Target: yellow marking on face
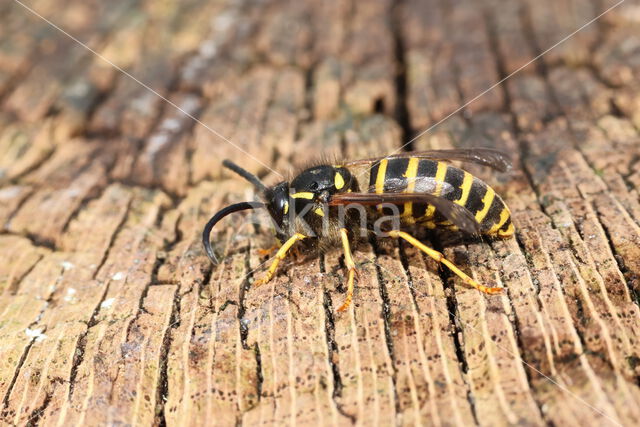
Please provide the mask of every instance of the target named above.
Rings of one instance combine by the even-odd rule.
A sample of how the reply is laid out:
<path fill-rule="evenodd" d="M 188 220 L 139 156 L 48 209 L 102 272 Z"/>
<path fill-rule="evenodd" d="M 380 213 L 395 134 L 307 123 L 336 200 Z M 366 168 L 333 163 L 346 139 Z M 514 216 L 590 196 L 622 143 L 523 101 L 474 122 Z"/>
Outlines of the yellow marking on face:
<path fill-rule="evenodd" d="M 385 180 L 388 161 L 387 159 L 382 159 L 380 162 L 377 175 L 376 178 L 376 183 L 375 185 L 376 193 L 379 194 L 383 193 L 384 189 L 384 182 Z"/>
<path fill-rule="evenodd" d="M 487 190 L 482 200 L 483 204 L 483 208 L 475 214 L 475 218 L 478 223 L 481 223 L 486 216 L 490 208 L 492 203 L 495 196 L 495 192 L 491 187 L 487 187 Z"/>
<path fill-rule="evenodd" d="M 314 194 L 311 192 L 299 192 L 292 194 L 292 197 L 295 198 L 312 199 L 314 198 Z"/>
<path fill-rule="evenodd" d="M 440 196 L 445 178 L 448 166 L 446 162 L 437 161 L 437 168 L 436 173 L 434 178 L 436 183 L 436 187 L 434 193 L 435 196 Z M 429 204 L 425 213 L 424 217 L 429 218 L 433 217 L 435 212 L 435 206 Z"/>
<path fill-rule="evenodd" d="M 489 234 L 495 234 L 506 222 L 509 219 L 510 215 L 508 208 L 504 207 L 500 213 L 500 217 L 498 222 L 492 226 L 488 233 Z"/>
<path fill-rule="evenodd" d="M 334 179 L 334 184 L 336 189 L 339 190 L 343 188 L 345 184 L 345 182 L 342 176 L 339 172 L 336 172 Z"/>
<path fill-rule="evenodd" d="M 463 206 L 465 205 L 468 199 L 473 181 L 473 175 L 463 170 L 464 174 L 463 182 L 460 187 L 461 191 L 461 194 L 459 199 L 454 202 L 457 204 Z"/>
<path fill-rule="evenodd" d="M 289 203 L 285 201 L 284 209 L 284 213 L 285 215 L 288 214 L 289 208 Z"/>
<path fill-rule="evenodd" d="M 418 171 L 419 159 L 413 157 L 409 159 L 407 169 L 403 175 L 407 180 L 407 187 L 404 192 L 407 193 L 413 193 L 415 189 L 416 181 L 415 179 Z M 413 202 L 408 202 L 404 204 L 404 208 L 402 216 L 408 217 L 412 216 L 412 212 Z"/>
<path fill-rule="evenodd" d="M 317 208 L 313 211 L 319 216 L 324 217 L 324 212 L 322 208 Z"/>

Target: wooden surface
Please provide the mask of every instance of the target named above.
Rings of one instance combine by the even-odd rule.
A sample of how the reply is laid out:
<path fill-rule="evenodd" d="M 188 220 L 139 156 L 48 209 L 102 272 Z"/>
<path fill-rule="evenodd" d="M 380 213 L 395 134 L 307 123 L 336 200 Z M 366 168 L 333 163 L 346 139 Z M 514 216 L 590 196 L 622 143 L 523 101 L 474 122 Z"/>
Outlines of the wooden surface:
<path fill-rule="evenodd" d="M 506 287 L 505 295 L 489 297 L 470 289 L 409 246 L 384 241 L 364 243 L 355 255 L 361 274 L 352 308 L 342 315 L 334 312 L 344 299 L 340 251 L 283 266 L 274 281 L 254 290 L 249 284 L 264 268 L 258 250 L 274 244 L 270 231 L 245 224 L 241 215 L 225 221 L 214 234 L 225 260 L 213 268 L 202 251 L 198 236 L 207 218 L 221 206 L 253 197 L 246 182 L 222 172 L 220 160 L 230 157 L 272 184 L 280 179 L 259 161 L 284 174 L 324 153 L 353 158 L 391 152 L 616 3 L 607 0 L 483 1 L 462 0 L 348 1 L 208 0 L 166 1 L 33 0 L 24 3 L 156 91 L 155 95 L 15 2 L 2 0 L 0 8 L 0 407 L 2 424 L 252 425 L 256 424 L 591 425 L 637 425 L 640 415 L 640 4 L 628 0 L 415 141 L 413 149 L 488 146 L 509 151 L 516 165 L 509 175 L 471 167 L 502 194 L 513 212 L 518 237 L 503 241 L 471 240 L 440 232 L 421 236 L 480 281 Z M 156 95 L 163 96 L 256 158 L 252 159 Z"/>

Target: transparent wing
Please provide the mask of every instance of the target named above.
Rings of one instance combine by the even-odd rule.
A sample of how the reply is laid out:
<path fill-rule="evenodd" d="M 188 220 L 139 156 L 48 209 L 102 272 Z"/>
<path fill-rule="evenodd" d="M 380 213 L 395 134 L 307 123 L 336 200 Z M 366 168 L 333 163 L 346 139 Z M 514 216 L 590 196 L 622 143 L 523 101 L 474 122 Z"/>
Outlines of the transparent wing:
<path fill-rule="evenodd" d="M 508 171 L 511 167 L 511 162 L 508 156 L 501 151 L 490 148 L 474 148 L 470 149 L 452 149 L 405 152 L 398 153 L 387 156 L 364 159 L 345 163 L 344 166 L 354 166 L 375 163 L 383 159 L 410 158 L 410 157 L 437 160 L 450 161 L 452 160 L 478 164 L 490 167 L 499 171 L 504 172 Z"/>
<path fill-rule="evenodd" d="M 433 205 L 438 212 L 439 212 L 455 225 L 462 230 L 472 234 L 479 233 L 479 225 L 475 219 L 474 215 L 464 207 L 442 197 L 426 193 L 339 193 L 332 196 L 329 202 L 329 206 L 335 206 L 352 204 L 371 205 L 377 205 L 386 203 L 395 204 L 403 204 L 409 202 L 423 203 Z"/>

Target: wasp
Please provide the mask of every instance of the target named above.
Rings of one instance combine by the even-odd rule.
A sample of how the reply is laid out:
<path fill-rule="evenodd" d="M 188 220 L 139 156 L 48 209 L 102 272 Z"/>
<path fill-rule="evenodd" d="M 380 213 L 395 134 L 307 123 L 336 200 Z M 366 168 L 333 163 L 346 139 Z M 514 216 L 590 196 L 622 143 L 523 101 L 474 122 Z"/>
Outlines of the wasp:
<path fill-rule="evenodd" d="M 374 232 L 385 237 L 403 239 L 449 269 L 471 287 L 488 294 L 499 294 L 503 288 L 482 285 L 466 274 L 439 252 L 427 246 L 406 230 L 410 227 L 442 228 L 490 237 L 507 238 L 515 233 L 510 211 L 500 196 L 487 183 L 449 162 L 456 161 L 475 163 L 491 167 L 502 172 L 507 171 L 511 166 L 505 153 L 488 148 L 404 152 L 384 157 L 371 158 L 334 164 L 322 164 L 306 168 L 291 180 L 268 187 L 254 175 L 228 160 L 223 161 L 224 166 L 249 181 L 255 188 L 262 201 L 237 203 L 219 210 L 205 225 L 202 236 L 204 248 L 212 262 L 216 262 L 210 239 L 211 229 L 224 217 L 235 212 L 252 209 L 266 209 L 276 227 L 276 236 L 281 244 L 264 277 L 254 282 L 254 287 L 266 283 L 274 276 L 279 264 L 296 243 L 302 241 L 321 249 L 341 245 L 344 252 L 344 264 L 347 270 L 345 301 L 337 311 L 345 311 L 352 302 L 357 269 L 351 251 L 358 238 L 358 230 L 362 236 Z M 374 225 L 385 218 L 392 224 L 375 231 Z"/>

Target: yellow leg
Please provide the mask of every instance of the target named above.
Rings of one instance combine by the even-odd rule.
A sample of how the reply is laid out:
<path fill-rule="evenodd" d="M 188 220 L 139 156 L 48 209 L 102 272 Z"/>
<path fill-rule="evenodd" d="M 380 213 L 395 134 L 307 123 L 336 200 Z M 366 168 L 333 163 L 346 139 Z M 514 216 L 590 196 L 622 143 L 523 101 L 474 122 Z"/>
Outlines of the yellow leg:
<path fill-rule="evenodd" d="M 340 231 L 344 254 L 345 254 L 345 264 L 348 269 L 347 288 L 347 293 L 346 298 L 342 306 L 338 308 L 338 312 L 342 312 L 349 308 L 353 298 L 354 284 L 354 280 L 357 270 L 351 254 L 347 230 L 341 227 Z"/>
<path fill-rule="evenodd" d="M 269 248 L 265 249 L 258 249 L 257 251 L 260 256 L 267 256 L 273 254 L 279 247 L 278 245 L 274 245 Z"/>
<path fill-rule="evenodd" d="M 274 274 L 278 266 L 280 261 L 285 258 L 286 255 L 289 250 L 296 242 L 305 238 L 306 236 L 300 233 L 296 233 L 285 242 L 279 249 L 274 259 L 264 277 L 255 281 L 253 286 L 259 286 L 270 281 Z"/>
<path fill-rule="evenodd" d="M 477 289 L 478 290 L 488 294 L 497 294 L 502 292 L 502 288 L 498 287 L 488 287 L 480 284 L 460 270 L 460 269 L 448 260 L 439 252 L 425 245 L 409 234 L 405 232 L 395 230 L 390 232 L 389 231 L 389 236 L 397 238 L 402 238 L 425 253 L 432 258 L 448 267 L 451 271 L 464 280 L 465 283 Z"/>

